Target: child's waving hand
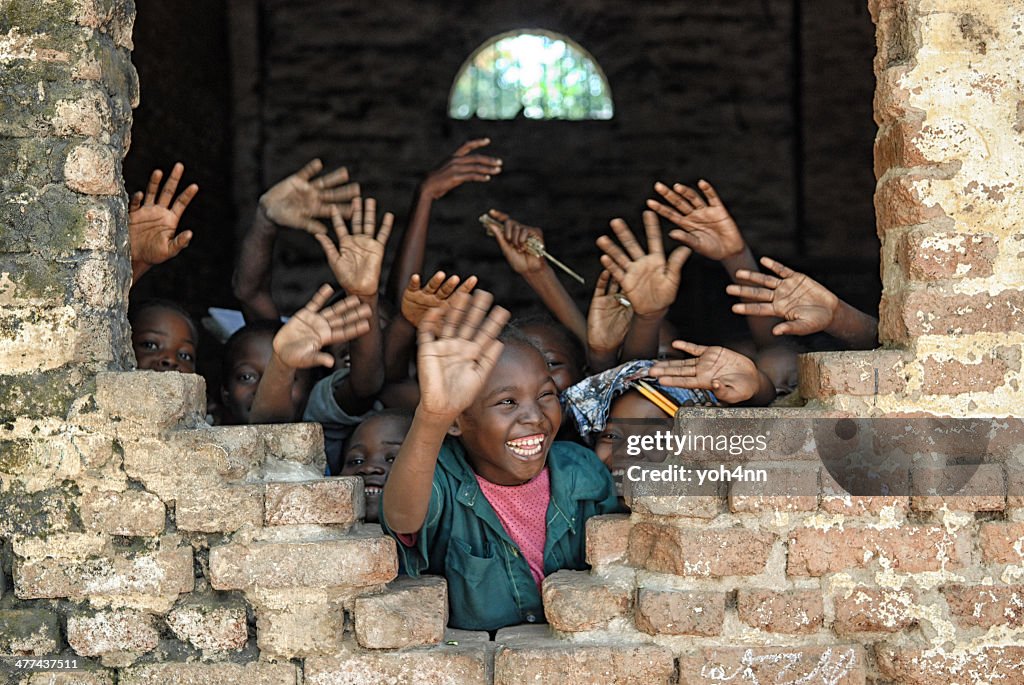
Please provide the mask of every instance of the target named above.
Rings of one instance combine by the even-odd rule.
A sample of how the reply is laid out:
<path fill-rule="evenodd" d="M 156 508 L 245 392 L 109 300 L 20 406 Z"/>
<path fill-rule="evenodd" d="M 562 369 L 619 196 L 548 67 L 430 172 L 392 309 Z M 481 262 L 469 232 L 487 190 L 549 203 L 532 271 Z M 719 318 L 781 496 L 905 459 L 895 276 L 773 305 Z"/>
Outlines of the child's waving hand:
<path fill-rule="evenodd" d="M 652 366 L 649 373 L 663 385 L 683 388 L 712 390 L 719 400 L 731 404 L 744 402 L 754 397 L 758 392 L 764 375 L 757 368 L 754 362 L 745 356 L 722 347 L 699 345 L 676 339 L 672 344 L 673 348 L 695 356 L 689 359 L 659 361 Z"/>
<path fill-rule="evenodd" d="M 644 211 L 643 216 L 649 252 L 645 251 L 622 218 L 613 219 L 610 225 L 622 245 L 622 249 L 608 236 L 599 237 L 596 244 L 604 253 L 601 257 L 601 263 L 621 286 L 624 295 L 629 299 L 636 315 L 640 317 L 664 314 L 675 299 L 680 285 L 682 266 L 693 252 L 687 247 L 678 247 L 666 258 L 664 252 L 660 226 L 657 215 L 651 211 Z"/>
<path fill-rule="evenodd" d="M 338 239 L 337 248 L 327 235 L 319 234 L 315 236 L 323 249 L 331 269 L 339 283 L 348 295 L 371 297 L 377 295 L 385 247 L 392 229 L 394 218 L 391 213 L 386 213 L 382 218 L 380 230 L 376 230 L 376 201 L 372 198 L 367 198 L 364 203 L 359 197 L 352 200 L 352 230 L 350 234 L 339 209 L 335 208 L 332 215 L 333 223 Z"/>
<path fill-rule="evenodd" d="M 625 305 L 621 299 L 619 284 L 612 279 L 609 270 L 603 270 L 598 278 L 587 316 L 587 341 L 589 360 L 592 367 L 601 366 L 608 368 L 614 366 L 617 353 L 626 338 L 633 315 L 632 307 Z"/>
<path fill-rule="evenodd" d="M 260 197 L 259 207 L 272 222 L 279 225 L 306 231 L 314 235 L 327 235 L 327 227 L 317 219 L 330 218 L 336 209 L 345 217 L 352 217 L 351 202 L 360 195 L 359 183 L 349 183 L 349 172 L 344 166 L 318 178 L 312 178 L 322 171 L 323 165 L 319 159 L 313 159 L 301 169 L 274 185 Z"/>
<path fill-rule="evenodd" d="M 189 243 L 193 235 L 192 231 L 187 230 L 176 235 L 178 225 L 185 210 L 198 191 L 197 184 L 190 184 L 175 199 L 174 195 L 184 171 L 184 167 L 180 162 L 175 164 L 161 191 L 160 185 L 163 175 L 162 170 L 156 169 L 152 173 L 145 193 L 139 191 L 132 196 L 129 207 L 129 238 L 133 275 L 135 281 L 153 266 L 165 262 L 180 253 Z"/>
<path fill-rule="evenodd" d="M 772 328 L 773 335 L 806 335 L 826 330 L 832 323 L 840 304 L 839 298 L 824 286 L 809 277 L 767 257 L 763 257 L 760 263 L 778 276 L 743 270 L 737 271 L 736 278 L 739 283 L 727 286 L 726 290 L 728 294 L 745 298 L 750 301 L 733 304 L 732 311 L 738 314 L 752 316 L 775 316 L 787 319 Z"/>
<path fill-rule="evenodd" d="M 704 257 L 719 261 L 740 254 L 744 249 L 745 243 L 737 225 L 709 182 L 701 180 L 698 184 L 706 199 L 693 189 L 678 183 L 671 188 L 659 182 L 653 188 L 672 206 L 670 207 L 655 200 L 647 200 L 647 206 L 680 228 L 669 232 L 670 237 L 682 243 Z"/>
<path fill-rule="evenodd" d="M 335 291 L 325 283 L 302 309 L 298 310 L 277 333 L 273 340 L 274 353 L 286 366 L 298 369 L 318 366 L 333 367 L 335 358 L 330 354 L 322 351 L 325 346 L 350 341 L 370 331 L 371 307 L 361 303 L 357 297 L 351 296 L 324 309 L 324 305 Z"/>
<path fill-rule="evenodd" d="M 460 276 L 454 275 L 446 279 L 444 271 L 437 271 L 426 284 L 421 285 L 421 278 L 419 274 L 413 274 L 404 292 L 401 303 L 401 315 L 414 326 L 418 326 L 425 314 L 432 308 L 446 306 L 449 298 L 457 291 L 467 293 L 471 292 L 478 282 L 477 276 L 470 276 L 460 285 Z"/>
<path fill-rule="evenodd" d="M 418 347 L 417 364 L 421 395 L 418 411 L 451 422 L 472 403 L 481 390 L 501 354 L 504 345 L 496 338 L 510 318 L 509 311 L 499 306 L 492 307 L 493 297 L 488 291 L 478 290 L 471 294 L 456 292 L 449 298 L 447 307 L 431 309 L 423 318 L 418 329 Z"/>
<path fill-rule="evenodd" d="M 512 218 L 506 213 L 496 209 L 492 209 L 487 213 L 505 226 L 503 231 L 494 230 L 493 234 L 502 252 L 512 269 L 519 274 L 527 274 L 541 271 L 548 267 L 547 263 L 543 257 L 532 253 L 527 247 L 527 240 L 532 237 L 543 243 L 543 232 L 539 228 L 522 224 Z"/>
<path fill-rule="evenodd" d="M 503 160 L 480 154 L 469 154 L 475 150 L 490 144 L 490 138 L 481 138 L 468 141 L 458 148 L 449 160 L 439 168 L 429 173 L 422 183 L 421 192 L 432 200 L 438 200 L 452 190 L 467 182 L 489 182 L 493 175 L 501 174 Z"/>

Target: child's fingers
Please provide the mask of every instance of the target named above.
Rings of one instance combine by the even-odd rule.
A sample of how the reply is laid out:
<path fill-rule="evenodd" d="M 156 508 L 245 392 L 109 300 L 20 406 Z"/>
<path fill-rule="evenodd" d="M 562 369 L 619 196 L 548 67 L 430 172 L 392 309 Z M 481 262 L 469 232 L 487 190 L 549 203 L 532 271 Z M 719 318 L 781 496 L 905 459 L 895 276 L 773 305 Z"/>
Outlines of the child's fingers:
<path fill-rule="evenodd" d="M 699 242 L 695 237 L 686 230 L 679 229 L 675 229 L 669 232 L 669 237 L 692 249 L 696 248 Z"/>
<path fill-rule="evenodd" d="M 678 275 L 681 271 L 682 267 L 692 254 L 693 250 L 686 246 L 680 246 L 671 253 L 668 260 L 667 265 L 670 272 Z"/>
<path fill-rule="evenodd" d="M 774 298 L 774 290 L 758 287 L 743 285 L 732 284 L 726 287 L 727 294 L 745 299 L 754 302 L 772 302 Z"/>
<path fill-rule="evenodd" d="M 785 321 L 774 326 L 772 330 L 774 335 L 795 335 L 800 336 L 812 334 L 818 332 L 820 329 L 805 321 L 795 320 L 797 321 Z"/>
<path fill-rule="evenodd" d="M 620 218 L 611 219 L 610 225 L 616 236 L 632 259 L 638 259 L 645 256 L 645 252 L 624 220 Z"/>
<path fill-rule="evenodd" d="M 360 233 L 373 236 L 376 226 L 376 200 L 373 198 L 367 198 L 363 203 L 363 213 L 362 226 L 354 222 L 353 233 Z"/>
<path fill-rule="evenodd" d="M 338 251 L 332 240 L 325 233 L 317 233 L 313 234 L 315 238 L 321 246 L 328 262 L 332 263 L 340 256 Z"/>
<path fill-rule="evenodd" d="M 330 189 L 340 185 L 345 184 L 349 181 L 349 170 L 344 166 L 334 170 L 313 182 L 314 187 L 321 189 Z"/>
<path fill-rule="evenodd" d="M 419 290 L 421 286 L 421 279 L 419 274 L 413 274 L 410 278 L 405 291 L 412 291 Z M 437 273 L 443 273 L 442 271 Z"/>
<path fill-rule="evenodd" d="M 657 182 L 654 187 L 656 192 L 659 194 L 683 215 L 688 214 L 694 210 L 694 207 L 681 195 L 664 184 Z"/>
<path fill-rule="evenodd" d="M 626 274 L 625 270 L 616 263 L 609 255 L 605 254 L 600 256 L 600 262 L 605 269 L 610 272 L 613 278 L 620 283 L 624 279 Z"/>
<path fill-rule="evenodd" d="M 465 339 L 473 339 L 476 335 L 480 327 L 481 323 L 488 314 L 493 303 L 493 295 L 486 291 L 481 290 L 472 296 L 469 308 L 458 331 L 458 337 Z"/>
<path fill-rule="evenodd" d="M 165 183 L 156 204 L 165 207 L 170 207 L 171 203 L 184 170 L 184 165 L 178 161 L 173 167 Z"/>
<path fill-rule="evenodd" d="M 320 159 L 315 158 L 306 164 L 293 175 L 303 180 L 307 181 L 322 170 L 323 165 Z"/>
<path fill-rule="evenodd" d="M 663 204 L 649 198 L 646 202 L 649 209 L 676 225 L 683 225 L 686 220 L 684 215 L 674 209 L 668 207 Z"/>
<path fill-rule="evenodd" d="M 673 190 L 680 195 L 696 210 L 706 207 L 706 204 L 701 195 L 691 188 L 682 184 L 677 183 L 673 185 Z"/>
<path fill-rule="evenodd" d="M 435 293 L 445 281 L 446 275 L 444 271 L 439 271 L 434 273 L 423 288 L 424 291 L 431 294 Z M 415 288 L 419 289 L 419 283 L 420 279 L 418 275 L 414 275 L 417 284 Z"/>
<path fill-rule="evenodd" d="M 455 293 L 448 301 L 450 306 L 443 310 L 443 315 L 440 330 L 438 336 L 442 338 L 450 338 L 454 336 L 460 325 L 470 306 L 472 296 Z"/>
<path fill-rule="evenodd" d="M 760 261 L 761 264 L 775 273 L 782 278 L 787 278 L 795 274 L 796 272 L 783 264 L 768 257 L 762 257 Z"/>
<path fill-rule="evenodd" d="M 647 210 L 642 213 L 642 218 L 646 234 L 649 254 L 664 254 L 661 230 L 661 226 L 656 212 Z"/>
<path fill-rule="evenodd" d="M 129 212 L 133 212 L 137 210 L 141 207 L 143 201 L 144 195 L 143 191 L 138 191 L 132 195 L 131 200 L 130 198 Z"/>
<path fill-rule="evenodd" d="M 351 204 L 352 214 L 351 216 L 352 230 L 353 235 L 358 232 L 358 228 L 362 222 L 363 214 L 363 206 L 364 200 L 361 198 L 354 198 Z"/>
<path fill-rule="evenodd" d="M 628 269 L 632 261 L 612 239 L 607 236 L 602 236 L 597 239 L 596 244 L 598 248 L 602 250 L 606 256 L 622 270 Z M 616 273 L 612 271 L 614 277 L 619 278 Z"/>
<path fill-rule="evenodd" d="M 157 192 L 158 192 L 160 183 L 163 177 L 163 172 L 159 169 L 155 169 L 151 174 L 147 187 L 145 195 L 144 204 L 151 204 L 155 203 Z"/>
<path fill-rule="evenodd" d="M 717 192 L 711 184 L 705 180 L 701 179 L 698 183 L 699 188 L 702 190 L 710 206 L 722 206 L 722 202 Z"/>
<path fill-rule="evenodd" d="M 500 357 L 505 345 L 499 340 L 495 337 L 482 344 L 482 349 L 480 353 L 480 366 L 484 369 L 489 370 L 495 367 Z"/>
<path fill-rule="evenodd" d="M 449 278 L 444 280 L 433 289 L 433 294 L 439 299 L 443 300 L 448 298 L 456 289 L 460 280 L 459 276 L 454 275 Z"/>
<path fill-rule="evenodd" d="M 181 252 L 190 242 L 193 236 L 192 231 L 184 231 L 177 235 L 171 242 L 171 248 L 172 256 L 174 256 Z"/>
<path fill-rule="evenodd" d="M 493 208 L 488 211 L 488 214 L 490 216 L 499 222 L 503 224 L 511 218 L 507 213 Z"/>
<path fill-rule="evenodd" d="M 457 170 L 463 173 L 468 172 L 472 172 L 484 174 L 497 174 L 501 172 L 502 168 L 500 160 L 496 158 L 480 155 L 471 155 L 473 156 L 463 157 L 453 160 L 448 168 Z"/>
<path fill-rule="evenodd" d="M 611 281 L 611 274 L 606 268 L 599 274 L 592 299 L 597 299 L 607 295 L 608 288 Z"/>
<path fill-rule="evenodd" d="M 743 302 L 732 305 L 731 310 L 736 314 L 748 316 L 775 316 L 776 313 L 772 304 L 768 303 Z"/>
<path fill-rule="evenodd" d="M 458 292 L 469 293 L 475 288 L 478 282 L 478 278 L 474 275 L 472 275 L 464 281 L 457 289 Z"/>
<path fill-rule="evenodd" d="M 490 138 L 485 137 L 483 138 L 473 139 L 465 142 L 454 152 L 453 157 L 461 157 L 476 149 L 490 144 L 491 140 Z"/>
<path fill-rule="evenodd" d="M 339 240 L 348 235 L 349 235 L 345 220 L 342 217 L 341 210 L 334 204 L 331 208 L 331 213 L 332 223 L 336 234 Z M 356 221 L 353 216 L 353 229 L 355 229 Z M 353 201 L 353 207 L 359 200 L 358 198 Z M 306 230 L 309 230 L 308 226 Z"/>
<path fill-rule="evenodd" d="M 315 365 L 329 368 L 333 368 L 335 361 L 333 355 L 325 352 L 317 352 L 314 358 Z"/>
<path fill-rule="evenodd" d="M 313 235 L 326 235 L 328 231 L 327 227 L 322 223 L 314 219 L 310 218 L 302 221 L 302 229 Z"/>
<path fill-rule="evenodd" d="M 483 355 L 486 356 L 487 350 L 491 348 L 493 342 L 498 342 L 497 338 L 511 317 L 510 311 L 500 306 L 495 306 L 491 310 L 480 326 L 473 337 L 473 341 L 484 348 Z M 501 347 L 497 347 L 497 351 L 500 356 Z M 494 362 L 498 361 L 495 357 Z"/>
<path fill-rule="evenodd" d="M 321 313 L 328 321 L 332 326 L 353 323 L 361 319 L 369 319 L 372 314 L 372 311 L 369 305 L 362 303 L 357 296 L 351 295 L 333 304 Z"/>
<path fill-rule="evenodd" d="M 682 340 L 676 340 L 671 343 L 673 348 L 685 352 L 694 356 L 699 356 L 706 352 L 708 348 L 707 346 L 700 345 Z"/>
<path fill-rule="evenodd" d="M 436 340 L 439 332 L 443 323 L 442 319 L 447 311 L 443 308 L 430 308 L 422 317 L 417 327 L 417 344 L 421 346 Z"/>
<path fill-rule="evenodd" d="M 394 221 L 394 215 L 387 211 L 382 218 L 381 227 L 376 237 L 376 240 L 383 245 L 386 245 L 391 234 Z M 373 230 L 371 225 L 371 231 Z"/>
<path fill-rule="evenodd" d="M 324 202 L 348 202 L 360 195 L 361 189 L 359 183 L 349 183 L 336 188 L 331 188 L 320 191 L 319 196 L 320 200 Z"/>
<path fill-rule="evenodd" d="M 697 372 L 696 358 L 683 360 L 659 361 L 648 370 L 649 374 L 655 377 L 668 376 L 680 376 L 687 377 L 696 376 Z"/>
<path fill-rule="evenodd" d="M 198 192 L 199 188 L 197 184 L 190 184 L 176 199 L 171 209 L 172 213 L 180 218 L 189 204 Z"/>
<path fill-rule="evenodd" d="M 781 285 L 782 280 L 770 274 L 765 274 L 757 271 L 741 270 L 736 271 L 737 280 L 742 280 L 750 284 L 774 290 Z"/>
<path fill-rule="evenodd" d="M 323 284 L 304 307 L 308 312 L 316 313 L 320 311 L 330 298 L 334 291 L 332 287 L 327 284 Z"/>

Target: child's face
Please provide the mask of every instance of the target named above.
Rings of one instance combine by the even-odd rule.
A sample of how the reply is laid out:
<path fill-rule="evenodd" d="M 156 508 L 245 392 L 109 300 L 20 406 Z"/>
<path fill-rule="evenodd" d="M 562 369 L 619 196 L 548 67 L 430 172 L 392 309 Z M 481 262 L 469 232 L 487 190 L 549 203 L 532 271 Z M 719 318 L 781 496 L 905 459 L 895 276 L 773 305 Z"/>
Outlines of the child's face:
<path fill-rule="evenodd" d="M 529 325 L 522 328 L 523 332 L 541 352 L 545 360 L 549 372 L 559 392 L 563 391 L 581 380 L 583 376 L 580 366 L 580 360 L 574 358 L 573 352 L 561 336 L 543 325 Z"/>
<path fill-rule="evenodd" d="M 225 360 L 226 371 L 221 391 L 222 400 L 235 422 L 248 424 L 254 398 L 261 379 L 273 353 L 273 341 L 274 333 L 270 331 L 261 331 L 246 335 L 233 347 L 230 358 Z M 292 404 L 296 414 L 304 402 L 309 390 L 309 373 L 305 370 L 301 370 L 296 373 L 295 383 L 292 388 Z"/>
<path fill-rule="evenodd" d="M 402 416 L 374 416 L 360 424 L 350 438 L 349 445 L 344 455 L 344 460 L 340 476 L 361 476 L 364 482 L 365 502 L 365 521 L 370 522 L 379 522 L 380 505 L 383 488 L 397 454 L 410 426 L 410 419 Z"/>
<path fill-rule="evenodd" d="M 452 432 L 460 437 L 472 466 L 478 475 L 493 483 L 501 485 L 516 485 L 524 483 L 538 475 L 545 465 L 548 452 L 561 423 L 562 416 L 556 388 L 543 357 L 534 347 L 515 342 L 507 343 L 497 364 L 474 403 L 458 417 Z"/>
<path fill-rule="evenodd" d="M 177 312 L 163 307 L 155 306 L 144 310 L 135 318 L 135 324 L 132 328 L 132 344 L 140 370 L 195 372 L 196 343 L 194 329 L 190 322 Z"/>
<path fill-rule="evenodd" d="M 618 487 L 629 463 L 649 461 L 664 461 L 666 455 L 644 452 L 636 456 L 629 456 L 626 451 L 628 438 L 632 435 L 653 435 L 656 431 L 671 429 L 671 420 L 667 414 L 633 389 L 617 398 L 612 403 L 606 425 L 599 433 L 594 449 L 599 458 L 611 471 Z"/>

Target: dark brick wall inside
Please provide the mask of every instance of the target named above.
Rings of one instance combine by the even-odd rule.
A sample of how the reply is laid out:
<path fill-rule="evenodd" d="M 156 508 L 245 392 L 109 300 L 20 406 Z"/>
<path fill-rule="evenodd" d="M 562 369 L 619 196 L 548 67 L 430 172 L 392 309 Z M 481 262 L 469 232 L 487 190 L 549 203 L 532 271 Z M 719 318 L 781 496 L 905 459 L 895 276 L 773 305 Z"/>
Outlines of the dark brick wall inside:
<path fill-rule="evenodd" d="M 258 17 L 258 55 L 234 62 L 235 75 L 258 73 L 258 111 L 234 111 L 235 119 L 258 120 L 258 131 L 234 151 L 235 174 L 250 175 L 253 187 L 265 187 L 317 155 L 329 166 L 347 164 L 365 191 L 404 222 L 417 180 L 467 138 L 488 134 L 494 141 L 489 151 L 504 158 L 506 171 L 491 184 L 462 187 L 435 205 L 427 267 L 479 274 L 504 303 L 521 310 L 532 302 L 474 218 L 493 205 L 547 229 L 549 249 L 579 269 L 592 284 L 599 266 L 593 240 L 618 215 L 639 229 L 641 210 L 655 180 L 693 182 L 702 177 L 716 184 L 758 254 L 770 254 L 805 269 L 863 308 L 878 307 L 878 246 L 873 227 L 871 154 L 874 33 L 864 0 L 736 0 L 703 3 L 593 0 L 574 2 L 492 0 L 456 2 L 285 0 L 236 0 L 251 3 Z M 591 52 L 608 76 L 617 110 L 610 122 L 452 121 L 445 115 L 449 88 L 463 60 L 491 35 L 527 26 L 565 33 Z M 684 270 L 684 287 L 673 315 L 690 338 L 709 343 L 743 332 L 743 323 L 728 313 L 724 274 L 719 267 L 695 256 Z M 289 233 L 278 244 L 275 296 L 286 309 L 300 304 L 327 274 L 315 243 L 308 236 Z M 208 304 L 231 304 L 220 299 L 229 276 L 221 252 L 197 258 L 217 265 L 220 283 L 209 290 Z M 230 187 L 202 194 L 198 202 L 229 203 Z M 233 232 L 218 224 L 219 246 L 234 244 Z M 584 305 L 590 289 L 570 284 L 570 290 Z M 218 69 L 227 62 L 204 59 L 204 69 Z M 140 61 L 144 103 L 149 77 Z M 201 115 L 194 107 L 178 114 L 194 120 Z M 137 55 L 150 49 L 137 34 Z M 240 208 L 256 198 L 234 198 Z"/>

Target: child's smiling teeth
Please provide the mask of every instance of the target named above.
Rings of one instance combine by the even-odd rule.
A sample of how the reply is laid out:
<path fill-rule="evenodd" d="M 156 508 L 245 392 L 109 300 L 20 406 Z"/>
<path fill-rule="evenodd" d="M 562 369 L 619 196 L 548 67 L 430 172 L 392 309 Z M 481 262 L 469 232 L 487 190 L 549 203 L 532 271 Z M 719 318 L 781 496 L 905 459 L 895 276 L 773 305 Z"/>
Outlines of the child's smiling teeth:
<path fill-rule="evenodd" d="M 543 448 L 545 437 L 542 433 L 512 440 L 506 442 L 506 444 L 511 451 L 517 455 L 523 457 L 530 457 L 538 455 Z"/>

